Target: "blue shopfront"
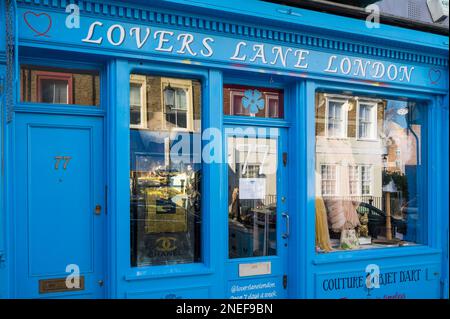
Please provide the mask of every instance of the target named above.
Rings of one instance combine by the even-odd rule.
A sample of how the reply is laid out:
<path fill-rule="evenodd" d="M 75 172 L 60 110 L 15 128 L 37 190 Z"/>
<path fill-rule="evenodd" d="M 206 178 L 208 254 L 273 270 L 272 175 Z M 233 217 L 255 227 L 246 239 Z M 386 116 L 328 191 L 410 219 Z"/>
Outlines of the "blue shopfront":
<path fill-rule="evenodd" d="M 0 0 L 0 66 L 2 175 L 0 185 L 0 298 L 448 298 L 448 37 L 385 25 L 370 30 L 363 21 L 258 1 L 187 1 L 183 0 L 137 1 Z"/>

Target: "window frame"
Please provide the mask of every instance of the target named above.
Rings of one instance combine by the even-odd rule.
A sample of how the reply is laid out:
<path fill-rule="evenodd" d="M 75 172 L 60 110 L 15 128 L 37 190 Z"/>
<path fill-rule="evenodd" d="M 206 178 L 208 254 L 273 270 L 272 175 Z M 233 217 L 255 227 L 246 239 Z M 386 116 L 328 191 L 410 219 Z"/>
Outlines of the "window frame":
<path fill-rule="evenodd" d="M 73 105 L 73 77 L 71 73 L 57 72 L 38 70 L 35 71 L 36 79 L 36 83 L 37 97 L 38 103 L 47 103 L 42 101 L 42 91 L 41 93 L 42 86 L 41 82 L 44 80 L 52 80 L 67 81 L 67 103 L 49 103 L 52 104 Z"/>
<path fill-rule="evenodd" d="M 161 91 L 162 123 L 162 130 L 169 130 L 180 132 L 194 132 L 194 122 L 193 99 L 193 90 L 192 81 L 187 79 L 167 77 L 161 77 Z M 170 127 L 167 125 L 166 116 L 166 107 L 164 101 L 164 88 L 170 84 L 171 88 L 178 89 L 185 89 L 187 94 L 186 95 L 187 106 L 186 109 L 186 128 L 176 126 Z"/>
<path fill-rule="evenodd" d="M 147 97 L 146 86 L 147 88 L 146 81 L 146 76 L 144 75 L 131 74 L 129 82 L 131 87 L 131 84 L 135 84 L 140 85 L 140 111 L 141 109 L 140 116 L 140 123 L 142 124 L 129 124 L 130 128 L 135 129 L 146 129 L 148 128 L 147 117 Z"/>
<path fill-rule="evenodd" d="M 325 112 L 325 137 L 328 139 L 348 139 L 348 109 L 344 106 L 349 103 L 349 98 L 345 97 L 329 96 L 325 95 L 325 103 L 326 107 Z M 330 102 L 342 103 L 341 111 L 342 121 L 342 126 L 343 128 L 339 136 L 329 136 L 329 118 Z"/>
<path fill-rule="evenodd" d="M 378 129 L 378 101 L 365 99 L 356 98 L 356 139 L 362 141 L 378 141 L 377 135 Z M 366 105 L 371 105 L 371 109 L 370 112 L 372 128 L 371 129 L 371 133 L 370 137 L 361 137 L 360 134 L 360 112 L 361 104 Z"/>

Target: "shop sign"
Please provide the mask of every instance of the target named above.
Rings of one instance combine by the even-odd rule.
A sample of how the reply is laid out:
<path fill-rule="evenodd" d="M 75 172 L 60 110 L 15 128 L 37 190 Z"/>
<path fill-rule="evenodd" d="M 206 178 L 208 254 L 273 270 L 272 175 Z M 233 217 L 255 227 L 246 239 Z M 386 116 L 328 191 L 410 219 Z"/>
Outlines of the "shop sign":
<path fill-rule="evenodd" d="M 346 272 L 334 274 L 316 274 L 316 298 L 360 298 L 393 299 L 428 298 L 439 298 L 439 268 L 435 265 L 420 265 L 401 268 L 385 268 L 377 266 L 375 272 L 373 267 L 365 267 L 359 272 Z"/>
<path fill-rule="evenodd" d="M 284 46 L 267 42 L 257 42 L 246 39 L 225 37 L 217 34 L 204 34 L 141 24 L 134 24 L 108 20 L 90 16 L 80 16 L 80 24 L 78 28 L 68 28 L 66 24 L 67 13 L 29 11 L 22 8 L 19 12 L 19 34 L 21 41 L 45 43 L 61 48 L 61 44 L 88 49 L 103 49 L 115 54 L 131 53 L 135 54 L 178 58 L 183 63 L 199 65 L 210 62 L 219 62 L 230 68 L 240 68 L 257 67 L 262 72 L 267 72 L 271 69 L 293 76 L 320 75 L 332 75 L 341 77 L 368 81 L 373 84 L 388 83 L 400 83 L 444 89 L 447 83 L 447 72 L 445 68 L 421 64 L 409 64 L 373 59 L 369 56 L 362 56 L 331 53 L 329 49 L 322 51 L 308 47 L 292 46 Z"/>

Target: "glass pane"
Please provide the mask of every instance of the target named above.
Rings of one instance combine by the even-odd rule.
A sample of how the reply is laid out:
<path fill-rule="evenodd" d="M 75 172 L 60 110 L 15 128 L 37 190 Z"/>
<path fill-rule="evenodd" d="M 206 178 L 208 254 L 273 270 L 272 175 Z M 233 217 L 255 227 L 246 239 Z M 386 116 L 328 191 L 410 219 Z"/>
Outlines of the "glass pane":
<path fill-rule="evenodd" d="M 67 80 L 42 79 L 40 83 L 41 102 L 47 103 L 64 104 L 68 104 L 68 93 L 69 85 Z"/>
<path fill-rule="evenodd" d="M 130 86 L 130 124 L 135 125 L 140 125 L 143 119 L 142 120 L 141 107 L 142 109 L 141 102 L 142 104 L 141 98 L 142 100 L 141 93 L 141 84 L 131 83 Z"/>
<path fill-rule="evenodd" d="M 284 94 L 283 90 L 279 89 L 233 85 L 224 85 L 224 115 L 232 115 L 249 116 L 267 118 L 284 118 Z"/>
<path fill-rule="evenodd" d="M 132 83 L 130 85 L 130 104 L 133 105 L 141 105 L 141 94 L 140 89 L 141 91 L 141 85 Z"/>
<path fill-rule="evenodd" d="M 144 76 L 146 84 L 148 111 L 148 129 L 130 129 L 130 185 L 131 253 L 131 265 L 135 267 L 199 262 L 201 257 L 200 251 L 201 245 L 201 189 L 202 165 L 197 154 L 191 153 L 194 141 L 200 140 L 201 128 L 200 117 L 193 126 L 199 129 L 180 132 L 173 131 L 176 127 L 168 128 L 165 121 L 169 120 L 175 124 L 182 122 L 186 123 L 187 113 L 181 111 L 180 116 L 175 110 L 164 115 L 162 101 L 162 77 Z M 198 96 L 194 99 L 195 109 L 201 114 L 200 96 L 201 92 L 200 82 L 192 80 L 181 80 L 191 85 Z M 180 149 L 180 142 L 183 146 L 183 152 L 174 151 Z M 184 148 L 187 140 L 188 146 Z M 172 88 L 176 85 L 171 83 Z"/>
<path fill-rule="evenodd" d="M 86 70 L 61 69 L 36 66 L 21 65 L 20 72 L 20 96 L 21 102 L 60 104 L 71 104 L 89 106 L 100 106 L 100 79 L 98 71 Z"/>
<path fill-rule="evenodd" d="M 260 138 L 228 137 L 228 173 L 229 235 L 229 258 L 237 258 L 276 255 L 277 183 L 277 140 L 272 138 Z"/>
<path fill-rule="evenodd" d="M 175 92 L 176 92 L 176 108 L 180 110 L 187 110 L 187 98 L 186 91 L 183 89 L 178 88 Z"/>
<path fill-rule="evenodd" d="M 130 105 L 130 124 L 133 125 L 140 125 L 141 123 L 141 106 L 139 105 Z"/>
<path fill-rule="evenodd" d="M 187 113 L 182 111 L 177 111 L 177 127 L 183 128 L 187 128 Z"/>
<path fill-rule="evenodd" d="M 369 99 L 361 96 L 347 97 L 350 107 L 341 116 L 343 127 L 350 127 L 360 120 L 360 135 L 370 137 L 370 140 L 361 140 L 351 133 L 346 140 L 327 139 L 324 125 L 326 102 L 329 98 L 326 93 L 316 93 L 316 228 L 317 250 L 323 252 L 339 250 L 368 249 L 387 247 L 411 246 L 417 244 L 426 244 L 426 181 L 427 171 L 424 157 L 426 145 L 426 104 L 412 100 L 393 100 L 378 98 L 371 104 L 360 104 L 358 117 L 351 115 L 359 99 Z M 338 108 L 337 104 L 329 103 L 329 118 L 334 117 Z M 328 129 L 332 133 L 336 128 L 333 124 L 329 124 Z M 378 121 L 376 126 L 375 115 Z"/>
<path fill-rule="evenodd" d="M 232 110 L 234 115 L 250 115 L 249 110 L 243 107 L 242 102 L 243 94 L 238 92 L 233 92 L 232 97 Z"/>

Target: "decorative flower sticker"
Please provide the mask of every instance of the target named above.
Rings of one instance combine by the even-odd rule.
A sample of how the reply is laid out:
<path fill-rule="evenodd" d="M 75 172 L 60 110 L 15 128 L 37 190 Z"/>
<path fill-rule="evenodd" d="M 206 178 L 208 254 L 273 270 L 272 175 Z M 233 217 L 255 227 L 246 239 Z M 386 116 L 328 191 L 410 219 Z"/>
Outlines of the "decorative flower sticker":
<path fill-rule="evenodd" d="M 244 96 L 242 99 L 242 103 L 244 108 L 249 110 L 250 114 L 255 114 L 259 112 L 259 110 L 260 110 L 264 109 L 264 105 L 265 103 L 263 98 L 262 100 L 262 93 L 257 90 L 253 90 L 249 89 L 244 92 Z"/>

